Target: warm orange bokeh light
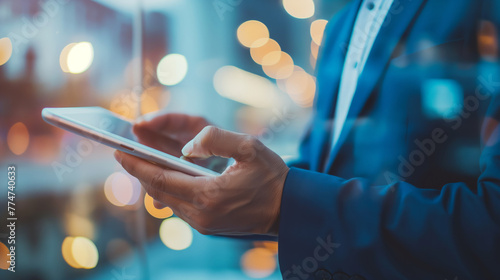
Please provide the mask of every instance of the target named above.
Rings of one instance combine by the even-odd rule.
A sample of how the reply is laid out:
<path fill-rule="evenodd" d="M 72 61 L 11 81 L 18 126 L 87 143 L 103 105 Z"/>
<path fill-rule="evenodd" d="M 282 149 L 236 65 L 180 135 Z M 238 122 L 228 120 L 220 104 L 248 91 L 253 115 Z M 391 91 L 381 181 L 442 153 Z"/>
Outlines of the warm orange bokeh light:
<path fill-rule="evenodd" d="M 252 59 L 258 64 L 263 65 L 272 65 L 278 63 L 280 59 L 281 55 L 281 48 L 279 44 L 273 39 L 269 39 L 265 44 L 260 47 L 250 49 Z"/>
<path fill-rule="evenodd" d="M 9 267 L 9 262 L 8 264 L 9 258 L 10 257 L 6 255 L 9 254 L 9 250 L 7 246 L 1 242 L 0 243 L 0 269 L 7 270 Z"/>
<path fill-rule="evenodd" d="M 90 239 L 83 237 L 74 237 L 72 244 L 72 254 L 75 261 L 81 268 L 88 269 L 92 269 L 97 265 L 99 257 L 98 251 L 94 243 Z"/>
<path fill-rule="evenodd" d="M 144 204 L 147 211 L 150 215 L 156 218 L 160 219 L 164 219 L 169 217 L 173 215 L 173 212 L 171 208 L 167 207 L 160 209 L 156 208 L 153 203 L 153 199 L 150 195 L 146 194 L 145 195 L 144 200 Z"/>
<path fill-rule="evenodd" d="M 66 237 L 63 242 L 62 245 L 62 255 L 67 264 L 74 268 L 80 268 L 80 267 L 76 261 L 74 260 L 72 252 L 72 247 L 74 239 L 74 237 Z"/>
<path fill-rule="evenodd" d="M 283 0 L 283 5 L 286 11 L 292 16 L 296 18 L 303 19 L 309 18 L 313 16 L 315 12 L 315 5 L 313 0 Z"/>
<path fill-rule="evenodd" d="M 162 103 L 168 103 L 170 96 L 168 92 L 164 93 L 161 87 L 150 87 L 143 92 L 141 98 L 141 114 L 146 114 L 155 112 L 161 110 L 159 109 L 165 105 Z"/>
<path fill-rule="evenodd" d="M 278 62 L 276 64 L 270 65 L 264 65 L 263 68 L 264 72 L 270 77 L 276 79 L 285 79 L 291 76 L 293 72 L 294 68 L 294 64 L 293 60 L 290 55 L 284 52 L 281 52 L 280 58 Z"/>
<path fill-rule="evenodd" d="M 314 58 L 317 59 L 319 51 L 319 47 L 313 40 L 311 43 L 311 53 Z"/>
<path fill-rule="evenodd" d="M 95 245 L 90 239 L 83 237 L 66 237 L 63 242 L 61 247 L 62 253 L 64 259 L 68 264 L 74 268 L 81 269 L 91 269 L 95 267 L 98 263 L 99 255 L 97 249 Z"/>
<path fill-rule="evenodd" d="M 258 241 L 254 242 L 254 244 L 257 248 L 258 247 L 267 249 L 273 253 L 276 254 L 278 253 L 278 242 L 272 241 Z"/>
<path fill-rule="evenodd" d="M 256 248 L 248 250 L 242 257 L 241 263 L 244 273 L 253 278 L 262 278 L 267 277 L 273 273 L 277 266 L 276 258 L 274 253 L 264 248 Z"/>
<path fill-rule="evenodd" d="M 295 103 L 302 107 L 311 107 L 313 103 L 315 94 L 316 87 L 316 83 L 314 77 L 307 73 L 300 67 L 296 66 L 294 70 L 292 75 L 287 79 L 285 83 L 286 91 Z"/>
<path fill-rule="evenodd" d="M 237 32 L 237 37 L 240 43 L 244 46 L 249 48 L 253 48 L 260 47 L 267 43 L 269 39 L 269 31 L 266 25 L 259 21 L 254 20 L 250 20 L 243 23 L 238 27 Z"/>
<path fill-rule="evenodd" d="M 122 90 L 117 93 L 115 97 L 111 101 L 109 110 L 125 118 L 130 120 L 134 120 L 137 116 L 140 100 L 140 96 L 135 94 L 136 93 L 126 90 Z"/>
<path fill-rule="evenodd" d="M 498 57 L 498 51 L 499 49 L 497 28 L 492 22 L 488 21 L 482 21 L 481 24 L 478 37 L 478 44 L 479 52 L 484 59 L 491 61 L 496 61 Z"/>
<path fill-rule="evenodd" d="M 18 122 L 11 127 L 8 133 L 7 138 L 7 144 L 13 154 L 17 155 L 21 155 L 27 150 L 30 140 L 29 132 L 26 126 L 22 122 Z"/>
<path fill-rule="evenodd" d="M 318 45 L 321 45 L 322 40 L 325 29 L 328 22 L 328 21 L 323 19 L 319 19 L 312 22 L 310 28 L 310 32 L 312 40 Z"/>
<path fill-rule="evenodd" d="M 12 41 L 10 40 L 11 39 L 6 37 L 4 38 L 0 38 L 0 66 L 3 65 L 9 61 L 12 55 L 13 50 Z"/>
<path fill-rule="evenodd" d="M 91 239 L 94 237 L 95 227 L 91 220 L 85 217 L 80 216 L 73 213 L 66 213 L 64 226 L 67 234 L 71 236 L 83 236 Z"/>

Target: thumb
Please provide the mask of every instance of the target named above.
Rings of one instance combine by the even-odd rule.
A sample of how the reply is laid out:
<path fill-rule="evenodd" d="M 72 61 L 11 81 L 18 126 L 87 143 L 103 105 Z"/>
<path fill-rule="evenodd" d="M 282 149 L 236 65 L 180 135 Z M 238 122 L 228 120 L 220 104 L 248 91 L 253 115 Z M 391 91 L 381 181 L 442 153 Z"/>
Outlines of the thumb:
<path fill-rule="evenodd" d="M 255 137 L 243 134 L 232 132 L 211 126 L 207 126 L 193 139 L 185 145 L 182 150 L 183 156 L 194 158 L 207 158 L 213 156 L 218 156 L 228 158 L 233 158 L 237 161 L 249 161 L 255 158 L 257 151 L 264 147 L 262 143 Z"/>

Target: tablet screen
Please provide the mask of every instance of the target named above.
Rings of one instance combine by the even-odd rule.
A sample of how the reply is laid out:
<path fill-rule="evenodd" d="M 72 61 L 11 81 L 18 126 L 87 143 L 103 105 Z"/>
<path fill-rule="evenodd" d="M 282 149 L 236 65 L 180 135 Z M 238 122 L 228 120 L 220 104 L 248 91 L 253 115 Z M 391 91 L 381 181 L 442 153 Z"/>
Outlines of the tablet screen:
<path fill-rule="evenodd" d="M 137 137 L 135 135 L 132 130 L 132 123 L 114 116 L 108 112 L 104 110 L 101 112 L 92 112 L 92 114 L 86 113 L 73 113 L 69 112 L 65 115 L 68 119 L 72 119 L 88 126 L 93 127 L 115 134 L 133 141 L 137 141 Z"/>

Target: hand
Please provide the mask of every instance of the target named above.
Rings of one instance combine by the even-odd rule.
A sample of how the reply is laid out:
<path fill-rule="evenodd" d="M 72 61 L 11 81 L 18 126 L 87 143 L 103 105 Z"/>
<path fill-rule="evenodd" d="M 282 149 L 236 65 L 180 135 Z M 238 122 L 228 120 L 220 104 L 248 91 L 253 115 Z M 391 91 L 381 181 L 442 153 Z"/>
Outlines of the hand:
<path fill-rule="evenodd" d="M 175 114 L 171 113 L 157 116 L 149 120 L 138 121 L 133 127 L 133 132 L 138 138 L 139 142 L 153 148 L 178 157 L 182 156 L 181 150 L 184 145 L 193 138 L 205 127 L 209 125 L 208 121 L 201 117 L 191 116 L 183 114 Z M 186 159 L 196 164 L 218 172 L 223 172 L 227 165 L 228 160 L 216 157 L 212 157 L 202 160 Z"/>
<path fill-rule="evenodd" d="M 202 234 L 215 234 L 234 235 L 257 234 L 278 235 L 279 217 L 283 187 L 289 169 L 280 157 L 262 144 L 259 140 L 251 136 L 231 132 L 209 126 L 204 128 L 195 138 L 185 145 L 182 151 L 185 156 L 193 158 L 206 158 L 215 155 L 235 159 L 235 163 L 226 169 L 222 175 L 216 177 L 200 176 L 191 176 L 177 171 L 164 168 L 119 151 L 115 152 L 115 157 L 130 174 L 138 178 L 146 190 L 153 198 L 170 206 L 176 215 L 183 219 Z"/>
<path fill-rule="evenodd" d="M 142 120 L 134 124 L 133 129 L 134 134 L 138 137 L 139 142 L 153 148 L 178 157 L 182 156 L 181 150 L 184 145 L 193 138 L 205 127 L 209 125 L 208 121 L 202 117 L 198 117 L 181 114 L 165 114 L 156 116 L 149 120 Z"/>

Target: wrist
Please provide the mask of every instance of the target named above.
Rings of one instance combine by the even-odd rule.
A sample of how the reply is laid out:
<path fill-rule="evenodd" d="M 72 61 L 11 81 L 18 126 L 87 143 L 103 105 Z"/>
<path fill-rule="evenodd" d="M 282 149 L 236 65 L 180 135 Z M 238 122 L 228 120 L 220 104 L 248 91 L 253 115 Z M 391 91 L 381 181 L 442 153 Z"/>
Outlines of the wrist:
<path fill-rule="evenodd" d="M 278 236 L 279 230 L 280 215 L 281 203 L 283 192 L 285 182 L 290 169 L 286 164 L 277 179 L 273 187 L 274 191 L 272 207 L 271 224 L 267 233 L 273 236 Z"/>

